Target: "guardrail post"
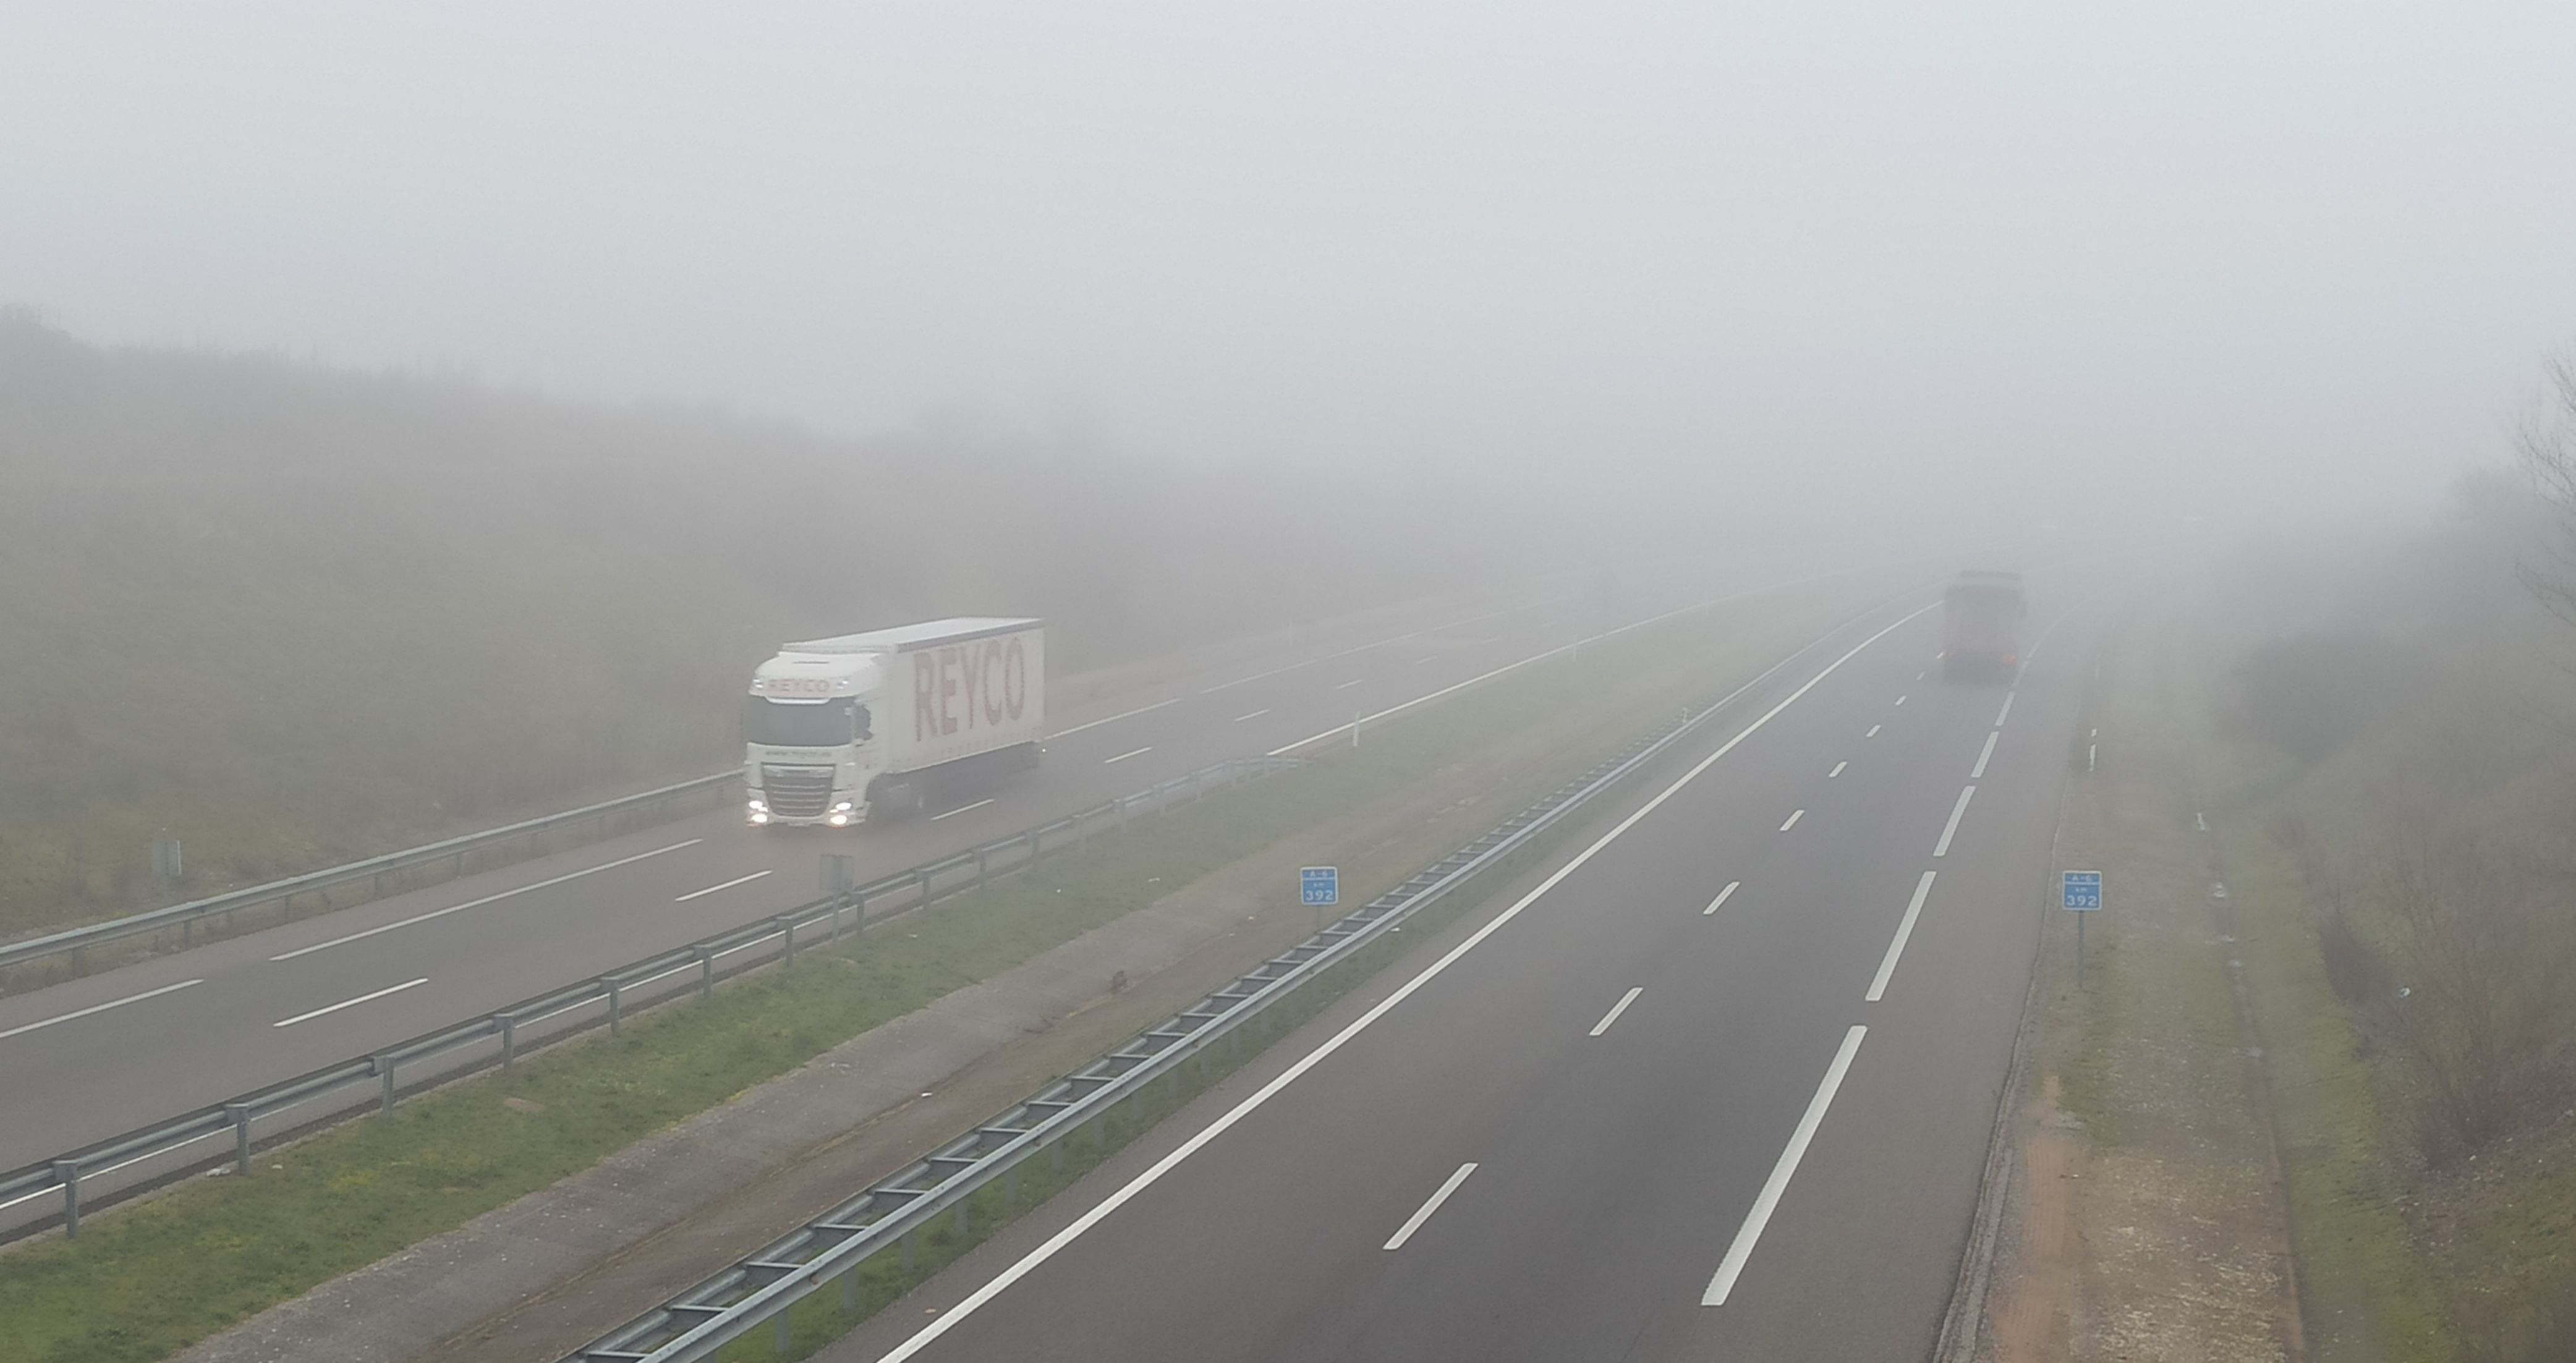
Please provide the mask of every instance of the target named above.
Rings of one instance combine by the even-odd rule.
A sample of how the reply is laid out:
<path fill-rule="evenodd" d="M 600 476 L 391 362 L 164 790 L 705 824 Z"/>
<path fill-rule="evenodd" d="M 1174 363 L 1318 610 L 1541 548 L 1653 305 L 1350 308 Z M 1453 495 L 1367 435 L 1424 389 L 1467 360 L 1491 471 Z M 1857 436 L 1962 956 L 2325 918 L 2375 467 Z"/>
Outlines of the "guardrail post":
<path fill-rule="evenodd" d="M 1005 1172 L 1004 1183 L 1005 1208 L 1016 1208 L 1019 1198 L 1019 1166 L 1015 1163 Z"/>
<path fill-rule="evenodd" d="M 931 901 L 930 880 L 928 870 L 917 867 L 913 873 L 918 891 L 918 899 L 916 907 L 926 908 Z"/>
<path fill-rule="evenodd" d="M 378 1055 L 374 1061 L 382 1080 L 382 1090 L 381 1111 L 385 1114 L 391 1114 L 396 1104 L 396 1069 L 394 1059 L 389 1055 Z"/>
<path fill-rule="evenodd" d="M 78 1160 L 56 1160 L 53 1167 L 56 1177 L 61 1181 L 64 1192 L 64 1233 L 67 1238 L 77 1237 L 80 1221 L 79 1188 L 80 1167 Z"/>
<path fill-rule="evenodd" d="M 252 1145 L 251 1126 L 254 1114 L 250 1105 L 243 1103 L 226 1103 L 223 1110 L 234 1126 L 236 1151 L 235 1173 L 244 1175 L 248 1173 Z"/>
<path fill-rule="evenodd" d="M 792 964 L 795 956 L 796 945 L 795 936 L 795 922 L 792 916 L 783 916 L 778 921 L 782 929 L 784 941 L 783 963 Z"/>
<path fill-rule="evenodd" d="M 620 1034 L 622 1019 L 622 983 L 613 977 L 604 980 L 607 992 L 608 1019 L 612 1037 Z"/>
<path fill-rule="evenodd" d="M 697 946 L 694 950 L 698 960 L 700 969 L 700 991 L 702 998 L 711 997 L 713 980 L 713 966 L 714 954 L 710 949 Z"/>
<path fill-rule="evenodd" d="M 182 920 L 182 944 L 183 950 L 191 948 L 193 944 L 193 928 L 195 919 L 191 917 Z"/>
<path fill-rule="evenodd" d="M 903 1270 L 908 1274 L 914 1270 L 916 1265 L 916 1237 L 914 1231 L 907 1231 L 900 1239 L 901 1262 Z"/>
<path fill-rule="evenodd" d="M 1088 811 L 1077 811 L 1072 817 L 1076 833 L 1075 844 L 1078 852 L 1087 849 L 1088 829 Z"/>
<path fill-rule="evenodd" d="M 966 1199 L 962 1197 L 954 1206 L 954 1223 L 956 1232 L 961 1239 L 969 1235 L 970 1231 L 969 1205 Z"/>
<path fill-rule="evenodd" d="M 775 1317 L 775 1329 L 773 1347 L 775 1353 L 784 1354 L 790 1349 L 792 1342 L 792 1324 L 790 1307 L 782 1306 Z"/>
<path fill-rule="evenodd" d="M 865 924 L 867 896 L 863 889 L 855 889 L 851 892 L 852 906 L 852 932 L 854 936 L 863 935 Z"/>
<path fill-rule="evenodd" d="M 979 889 L 985 885 L 988 877 L 988 859 L 989 847 L 979 845 L 974 851 L 976 873 L 974 884 Z"/>
<path fill-rule="evenodd" d="M 74 976 L 79 976 L 85 974 L 85 965 L 84 948 L 76 945 L 70 950 L 71 964 L 71 969 Z"/>
<path fill-rule="evenodd" d="M 515 1036 L 517 1020 L 513 1014 L 500 1014 L 498 1018 L 501 1041 L 501 1064 L 504 1069 L 511 1068 L 515 1060 Z"/>
<path fill-rule="evenodd" d="M 859 1295 L 858 1269 L 854 1268 L 844 1275 L 842 1281 L 842 1301 L 841 1308 L 844 1313 L 854 1312 L 858 1309 Z"/>

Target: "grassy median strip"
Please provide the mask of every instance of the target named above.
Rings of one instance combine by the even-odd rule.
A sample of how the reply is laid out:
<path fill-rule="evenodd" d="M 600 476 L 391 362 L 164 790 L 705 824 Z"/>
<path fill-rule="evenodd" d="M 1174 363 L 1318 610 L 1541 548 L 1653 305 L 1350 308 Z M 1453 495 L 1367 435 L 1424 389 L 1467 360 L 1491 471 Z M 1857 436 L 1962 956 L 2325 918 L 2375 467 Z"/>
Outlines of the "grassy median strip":
<path fill-rule="evenodd" d="M 1126 832 L 853 940 L 636 1019 L 617 1038 L 594 1034 L 411 1100 L 390 1115 L 359 1120 L 257 1159 L 249 1176 L 204 1177 L 88 1222 L 80 1239 L 34 1242 L 0 1254 L 0 1359 L 77 1363 L 157 1359 L 262 1310 L 581 1170 L 636 1139 L 718 1104 L 867 1030 L 1020 963 L 1217 869 L 1457 763 L 1499 735 L 1580 723 L 1539 788 L 1595 760 L 1604 728 L 1629 734 L 1653 727 L 1648 711 L 1597 713 L 1591 708 L 1640 671 L 1679 655 L 1743 670 L 1828 617 L 1822 593 L 1709 613 L 1538 666 L 1369 732 L 1359 747 L 1332 749 L 1314 764 L 1139 821 Z M 1704 694 L 1712 677 L 1702 674 L 1686 694 Z"/>

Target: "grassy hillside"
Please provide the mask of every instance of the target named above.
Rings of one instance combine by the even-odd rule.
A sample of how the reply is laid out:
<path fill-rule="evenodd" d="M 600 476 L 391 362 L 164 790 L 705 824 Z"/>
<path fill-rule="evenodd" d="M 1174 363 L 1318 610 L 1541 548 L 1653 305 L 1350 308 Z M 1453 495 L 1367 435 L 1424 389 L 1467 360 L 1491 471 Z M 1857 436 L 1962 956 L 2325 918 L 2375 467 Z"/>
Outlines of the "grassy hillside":
<path fill-rule="evenodd" d="M 269 357 L 91 347 L 25 317 L 0 316 L 0 937 L 118 911 L 158 897 L 146 882 L 147 842 L 164 831 L 187 844 L 191 893 L 302 869 L 601 793 L 710 770 L 729 756 L 735 699 L 751 665 L 780 639 L 952 613 L 1027 612 L 1051 618 L 1056 665 L 1074 670 L 1464 582 L 1515 537 L 1444 544 L 1350 490 L 1214 468 L 1182 471 L 1024 439 L 929 430 L 852 443 L 703 410 L 585 408 L 451 378 L 335 371 Z"/>

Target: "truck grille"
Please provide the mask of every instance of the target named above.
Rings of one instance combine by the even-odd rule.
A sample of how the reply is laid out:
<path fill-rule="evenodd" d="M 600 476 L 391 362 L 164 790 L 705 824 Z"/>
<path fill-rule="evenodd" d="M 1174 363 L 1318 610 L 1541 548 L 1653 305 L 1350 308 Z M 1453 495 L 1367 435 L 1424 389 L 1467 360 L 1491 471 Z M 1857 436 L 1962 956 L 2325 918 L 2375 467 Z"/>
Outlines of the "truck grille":
<path fill-rule="evenodd" d="M 832 793 L 833 769 L 829 767 L 801 767 L 764 764 L 762 769 L 765 797 L 772 815 L 784 818 L 820 818 L 827 812 Z"/>

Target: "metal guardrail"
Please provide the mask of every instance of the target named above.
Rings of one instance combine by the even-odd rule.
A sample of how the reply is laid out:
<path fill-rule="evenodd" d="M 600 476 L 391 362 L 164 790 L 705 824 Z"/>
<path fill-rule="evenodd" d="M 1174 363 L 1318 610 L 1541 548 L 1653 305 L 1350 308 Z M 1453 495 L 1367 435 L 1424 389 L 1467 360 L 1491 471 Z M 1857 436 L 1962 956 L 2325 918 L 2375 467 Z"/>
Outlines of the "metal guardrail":
<path fill-rule="evenodd" d="M 388 1112 L 401 1097 L 489 1065 L 509 1066 L 531 1047 L 604 1024 L 615 1032 L 626 1014 L 775 960 L 792 960 L 798 947 L 931 904 L 1058 851 L 1085 846 L 1093 833 L 1122 826 L 1137 812 L 1156 810 L 1264 774 L 1305 765 L 1297 758 L 1243 757 L 1212 764 L 1034 828 L 887 876 L 454 1025 L 0 1175 L 0 1241 L 57 1223 L 77 1235 L 85 1202 L 132 1193 L 229 1159 L 244 1172 L 256 1144 L 303 1132 L 372 1105 Z M 40 1204 L 10 1223 L 12 1209 Z M 126 1176 L 105 1190 L 98 1180 Z M 229 1149 L 209 1144 L 230 1137 Z"/>
<path fill-rule="evenodd" d="M 240 890 L 0 946 L 0 970 L 64 953 L 74 954 L 74 973 L 80 973 L 79 953 L 92 946 L 137 935 L 179 929 L 184 945 L 193 944 L 195 925 L 208 918 L 276 902 L 291 919 L 296 896 L 322 892 L 363 879 L 375 881 L 380 892 L 384 876 L 449 859 L 461 874 L 466 856 L 522 837 L 537 838 L 548 832 L 595 820 L 601 822 L 699 791 L 717 789 L 742 777 L 739 768 L 623 797 Z"/>
<path fill-rule="evenodd" d="M 1286 952 L 1045 1088 L 762 1249 L 564 1357 L 561 1363 L 694 1363 L 769 1323 L 775 1325 L 779 1352 L 789 1348 L 790 1308 L 836 1278 L 845 1278 L 844 1302 L 855 1301 L 856 1273 L 874 1254 L 900 1246 L 910 1262 L 911 1235 L 945 1214 L 966 1230 L 969 1197 L 998 1179 L 1015 1190 L 1017 1166 L 1042 1150 L 1062 1158 L 1063 1140 L 1150 1084 L 1354 955 L 1394 927 L 1528 850 L 1542 836 L 1696 733 L 1711 718 L 1809 651 L 1802 647 L 1724 696 L 1671 722 Z"/>

